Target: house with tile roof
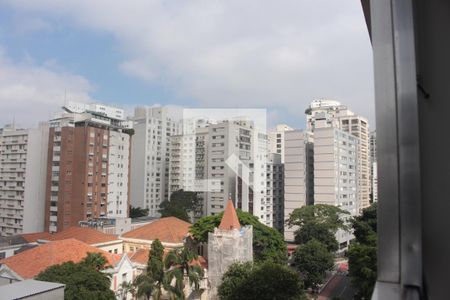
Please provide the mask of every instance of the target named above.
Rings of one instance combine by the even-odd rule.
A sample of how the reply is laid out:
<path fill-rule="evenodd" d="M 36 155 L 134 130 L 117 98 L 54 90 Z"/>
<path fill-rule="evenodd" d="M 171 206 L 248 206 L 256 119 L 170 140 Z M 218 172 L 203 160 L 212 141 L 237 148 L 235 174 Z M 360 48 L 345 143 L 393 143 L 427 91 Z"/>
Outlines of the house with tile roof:
<path fill-rule="evenodd" d="M 51 234 L 44 232 L 38 232 L 36 233 L 21 234 L 12 236 L 0 237 L 0 259 L 6 258 L 14 255 L 23 251 L 34 247 L 38 245 L 38 240 L 42 238 L 47 238 Z"/>
<path fill-rule="evenodd" d="M 107 252 L 73 238 L 70 239 L 52 241 L 41 245 L 5 259 L 0 260 L 0 285 L 34 278 L 41 272 L 51 266 L 71 261 L 77 263 L 87 256 L 88 253 L 100 253 L 105 256 L 110 267 L 102 271 L 111 275 L 111 289 L 116 293 L 122 282 L 130 282 L 136 277 L 136 269 L 130 260 L 127 255 L 120 255 Z"/>
<path fill-rule="evenodd" d="M 124 244 L 124 252 L 133 252 L 139 249 L 150 249 L 151 245 L 154 240 L 159 239 L 164 247 L 170 249 L 174 249 L 183 247 L 185 239 L 188 235 L 191 224 L 175 217 L 164 217 L 156 220 L 148 224 L 125 233 L 120 236 Z"/>
<path fill-rule="evenodd" d="M 116 235 L 108 234 L 102 232 L 91 228 L 85 227 L 79 227 L 73 226 L 56 233 L 50 235 L 44 240 L 51 241 L 55 241 L 68 239 L 73 238 L 89 245 L 93 246 L 110 253 L 119 254 L 123 253 L 123 242 Z"/>

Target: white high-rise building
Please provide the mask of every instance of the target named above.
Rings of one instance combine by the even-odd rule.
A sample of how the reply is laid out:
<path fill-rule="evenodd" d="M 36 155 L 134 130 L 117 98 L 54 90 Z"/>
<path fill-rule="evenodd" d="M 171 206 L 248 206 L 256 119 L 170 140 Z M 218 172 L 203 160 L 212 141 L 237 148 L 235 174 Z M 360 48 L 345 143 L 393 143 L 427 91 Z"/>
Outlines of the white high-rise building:
<path fill-rule="evenodd" d="M 32 129 L 18 129 L 13 126 L 7 126 L 0 132 L 0 235 L 13 235 L 21 233 L 26 233 L 44 231 L 45 207 L 45 194 L 47 167 L 49 128 L 47 124 L 41 124 L 38 128 Z"/>
<path fill-rule="evenodd" d="M 173 137 L 171 141 L 170 158 L 170 190 L 174 191 L 178 189 L 197 191 L 203 202 L 203 215 L 212 215 L 221 213 L 224 209 L 229 197 L 235 199 L 236 207 L 255 215 L 264 224 L 271 226 L 273 221 L 272 210 L 272 199 L 266 195 L 266 183 L 267 135 L 254 128 L 253 122 L 245 118 L 241 118 L 222 121 L 213 121 L 197 120 L 195 129 L 185 130 L 184 134 Z M 185 120 L 185 127 L 192 127 L 190 122 Z"/>
<path fill-rule="evenodd" d="M 313 204 L 314 198 L 314 163 L 313 159 L 314 151 L 312 134 L 308 132 L 297 130 L 285 132 L 285 152 L 284 175 L 284 219 L 287 220 L 292 212 L 296 209 L 309 204 Z M 297 228 L 285 225 L 284 232 L 285 241 L 294 241 L 294 233 Z"/>
<path fill-rule="evenodd" d="M 281 163 L 284 163 L 285 144 L 285 140 L 284 136 L 286 131 L 290 131 L 294 130 L 294 129 L 285 124 L 279 124 L 278 126 L 277 124 L 275 131 L 269 132 L 268 137 L 269 141 L 269 145 L 268 148 L 270 153 L 276 153 L 281 155 Z"/>
<path fill-rule="evenodd" d="M 377 159 L 376 138 L 376 131 L 374 131 L 370 133 L 370 170 L 371 190 L 372 202 L 377 202 L 378 200 L 378 190 L 377 169 Z"/>
<path fill-rule="evenodd" d="M 370 205 L 370 169 L 369 146 L 369 127 L 367 119 L 352 112 L 344 105 L 337 101 L 331 100 L 313 100 L 306 111 L 307 117 L 307 125 L 308 131 L 313 132 L 318 128 L 329 128 L 327 127 L 338 128 L 349 133 L 358 138 L 358 204 L 358 211 Z"/>
<path fill-rule="evenodd" d="M 131 203 L 133 207 L 149 208 L 149 216 L 159 216 L 159 206 L 161 202 L 169 198 L 169 172 L 170 150 L 170 136 L 181 134 L 181 122 L 176 120 L 167 107 L 140 107 L 135 109 L 135 113 L 133 118 L 135 134 L 132 139 L 131 168 Z"/>
<path fill-rule="evenodd" d="M 314 132 L 314 204 L 324 204 L 336 206 L 349 212 L 352 217 L 358 214 L 357 198 L 358 194 L 358 175 L 357 173 L 358 141 L 356 137 L 339 129 L 330 127 L 328 128 L 316 128 Z M 342 250 L 346 248 L 352 236 L 350 233 L 338 230 L 336 237 Z"/>

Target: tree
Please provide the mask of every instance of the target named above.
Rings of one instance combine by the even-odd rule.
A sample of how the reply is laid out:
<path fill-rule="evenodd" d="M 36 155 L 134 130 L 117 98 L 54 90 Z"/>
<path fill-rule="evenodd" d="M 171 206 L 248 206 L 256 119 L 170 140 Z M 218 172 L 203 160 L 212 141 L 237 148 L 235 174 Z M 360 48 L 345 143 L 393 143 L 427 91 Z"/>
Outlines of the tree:
<path fill-rule="evenodd" d="M 151 280 L 154 291 L 154 295 L 153 295 L 155 299 L 159 299 L 162 293 L 161 290 L 164 280 L 164 265 L 163 260 L 164 252 L 164 248 L 161 242 L 157 239 L 152 242 L 151 248 L 149 252 L 149 257 L 147 265 L 147 273 Z"/>
<path fill-rule="evenodd" d="M 294 253 L 294 257 L 293 259 L 295 267 L 301 274 L 306 288 L 316 289 L 321 284 L 322 284 L 325 278 L 325 272 L 331 270 L 334 265 L 334 258 L 332 253 L 328 251 L 327 247 L 317 240 L 313 239 L 299 246 Z"/>
<path fill-rule="evenodd" d="M 156 294 L 155 300 L 160 298 L 160 293 L 155 292 L 155 286 L 153 278 L 146 273 L 142 273 L 136 277 L 133 282 L 133 286 L 135 287 L 136 291 L 136 295 L 138 299 L 144 297 L 148 300 L 151 296 Z"/>
<path fill-rule="evenodd" d="M 308 205 L 294 210 L 289 217 L 287 224 L 290 226 L 298 226 L 298 228 L 295 232 L 295 243 L 302 244 L 314 239 L 319 241 L 325 245 L 329 251 L 334 253 L 338 250 L 339 246 L 337 239 L 335 237 L 337 229 L 348 230 L 348 226 L 345 222 L 343 216 L 348 215 L 349 213 L 334 206 L 330 205 L 316 204 L 318 205 Z"/>
<path fill-rule="evenodd" d="M 325 245 L 329 251 L 333 253 L 337 251 L 339 247 L 339 245 L 334 233 L 331 231 L 329 227 L 322 223 L 307 222 L 300 228 L 295 232 L 295 242 L 298 244 L 304 244 L 311 240 L 315 239 L 319 241 Z"/>
<path fill-rule="evenodd" d="M 190 218 L 189 213 L 195 213 L 199 206 L 200 202 L 196 192 L 179 190 L 174 192 L 170 196 L 170 200 L 166 200 L 161 203 L 159 211 L 162 217 L 166 217 L 173 216 L 186 221 L 191 222 Z"/>
<path fill-rule="evenodd" d="M 134 284 L 130 282 L 122 282 L 119 286 L 117 291 L 116 294 L 119 299 L 126 300 L 128 294 L 132 294 L 133 299 L 136 294 L 136 289 Z"/>
<path fill-rule="evenodd" d="M 236 263 L 232 265 L 224 275 L 222 283 L 218 289 L 218 294 L 221 300 L 250 299 L 266 300 L 288 299 L 305 299 L 300 277 L 296 272 L 285 265 L 276 264 L 272 262 L 266 262 L 260 265 L 253 265 L 250 263 Z"/>
<path fill-rule="evenodd" d="M 130 206 L 130 218 L 136 218 L 146 216 L 148 215 L 149 209 L 143 209 L 139 207 L 136 207 Z"/>
<path fill-rule="evenodd" d="M 103 300 L 112 299 L 116 299 L 114 292 L 110 290 L 110 279 L 107 275 L 87 264 L 83 263 L 66 262 L 62 264 L 51 266 L 39 274 L 35 279 L 37 280 L 61 283 L 66 284 L 64 299 L 99 299 Z"/>
<path fill-rule="evenodd" d="M 166 271 L 164 281 L 165 283 L 164 288 L 176 298 L 179 299 L 184 299 L 184 286 L 185 288 L 184 280 L 186 275 L 190 285 L 194 285 L 194 290 L 198 290 L 200 281 L 203 277 L 203 271 L 200 266 L 191 264 L 193 261 L 198 258 L 196 254 L 187 247 L 183 247 L 183 248 L 170 251 L 166 257 L 164 262 Z M 175 281 L 175 286 L 171 286 L 173 281 Z"/>
<path fill-rule="evenodd" d="M 354 218 L 352 221 L 352 225 L 354 230 L 355 239 L 350 245 L 347 253 L 349 264 L 349 274 L 352 279 L 352 283 L 358 290 L 356 297 L 363 299 L 370 299 L 371 297 L 376 280 L 377 274 L 377 204 L 375 203 L 363 210 L 362 215 Z"/>
<path fill-rule="evenodd" d="M 278 263 L 285 263 L 287 259 L 287 249 L 282 235 L 278 231 L 263 224 L 254 216 L 251 214 L 237 209 L 236 212 L 241 226 L 249 225 L 253 225 L 253 253 L 255 262 L 260 262 L 268 260 Z M 197 242 L 207 242 L 208 238 L 208 233 L 214 231 L 214 228 L 218 227 L 222 219 L 223 213 L 216 215 L 203 217 L 190 227 L 190 232 Z"/>
<path fill-rule="evenodd" d="M 107 264 L 108 263 L 106 258 L 100 253 L 96 253 L 92 252 L 94 253 L 87 253 L 87 255 L 80 263 L 99 271 L 103 270 L 109 267 Z"/>

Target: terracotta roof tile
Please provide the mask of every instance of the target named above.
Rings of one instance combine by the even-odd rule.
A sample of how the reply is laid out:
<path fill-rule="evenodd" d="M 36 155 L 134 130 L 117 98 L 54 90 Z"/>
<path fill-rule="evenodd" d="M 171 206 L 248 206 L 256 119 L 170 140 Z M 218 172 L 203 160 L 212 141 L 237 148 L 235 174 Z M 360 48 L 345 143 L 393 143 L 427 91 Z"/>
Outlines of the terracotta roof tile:
<path fill-rule="evenodd" d="M 132 252 L 128 252 L 127 255 L 132 262 L 140 264 L 145 265 L 148 263 L 150 249 L 142 249 L 142 248 Z M 164 249 L 164 257 L 168 254 L 170 250 L 168 249 Z"/>
<path fill-rule="evenodd" d="M 164 243 L 182 243 L 184 239 L 188 234 L 188 231 L 191 224 L 175 217 L 165 217 L 157 220 L 153 222 L 130 231 L 122 235 L 122 237 L 154 241 L 152 240 L 158 239 Z"/>
<path fill-rule="evenodd" d="M 237 214 L 232 201 L 233 200 L 229 199 L 222 218 L 221 222 L 219 226 L 219 229 L 224 230 L 230 230 L 235 229 L 240 230 L 241 227 L 238 219 Z"/>
<path fill-rule="evenodd" d="M 120 261 L 121 256 L 116 254 L 112 254 L 89 245 L 75 239 L 68 239 L 64 240 L 50 242 L 28 250 L 2 260 L 0 260 L 0 264 L 4 264 L 25 279 L 29 279 L 37 276 L 40 272 L 53 265 L 60 264 L 65 262 L 72 261 L 76 263 L 82 260 L 89 253 L 102 253 L 107 258 L 109 265 L 115 265 Z"/>
<path fill-rule="evenodd" d="M 56 234 L 51 234 L 48 240 L 54 241 L 58 240 L 62 240 L 72 238 L 79 240 L 90 245 L 108 242 L 111 241 L 118 240 L 117 236 L 109 234 L 106 234 L 95 229 L 84 227 L 78 227 L 74 226 L 66 229 L 60 232 L 54 233 Z"/>
<path fill-rule="evenodd" d="M 33 233 L 21 234 L 20 236 L 30 243 L 35 242 L 38 240 L 48 240 L 48 239 L 51 235 L 50 233 L 46 232 L 37 232 Z"/>

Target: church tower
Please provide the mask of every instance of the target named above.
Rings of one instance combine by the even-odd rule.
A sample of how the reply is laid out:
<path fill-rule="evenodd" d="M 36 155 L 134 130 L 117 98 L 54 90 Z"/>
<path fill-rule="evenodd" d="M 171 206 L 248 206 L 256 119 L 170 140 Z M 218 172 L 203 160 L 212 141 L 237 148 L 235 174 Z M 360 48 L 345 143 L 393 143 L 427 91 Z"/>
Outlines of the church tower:
<path fill-rule="evenodd" d="M 208 238 L 208 276 L 211 288 L 210 293 L 210 299 L 215 299 L 217 296 L 217 289 L 221 282 L 223 274 L 227 271 L 230 265 L 236 262 L 242 262 L 253 261 L 253 229 L 251 225 L 241 227 L 237 214 L 231 199 L 229 199 L 220 224 L 218 228 L 215 228 L 213 233 L 209 233 Z"/>

